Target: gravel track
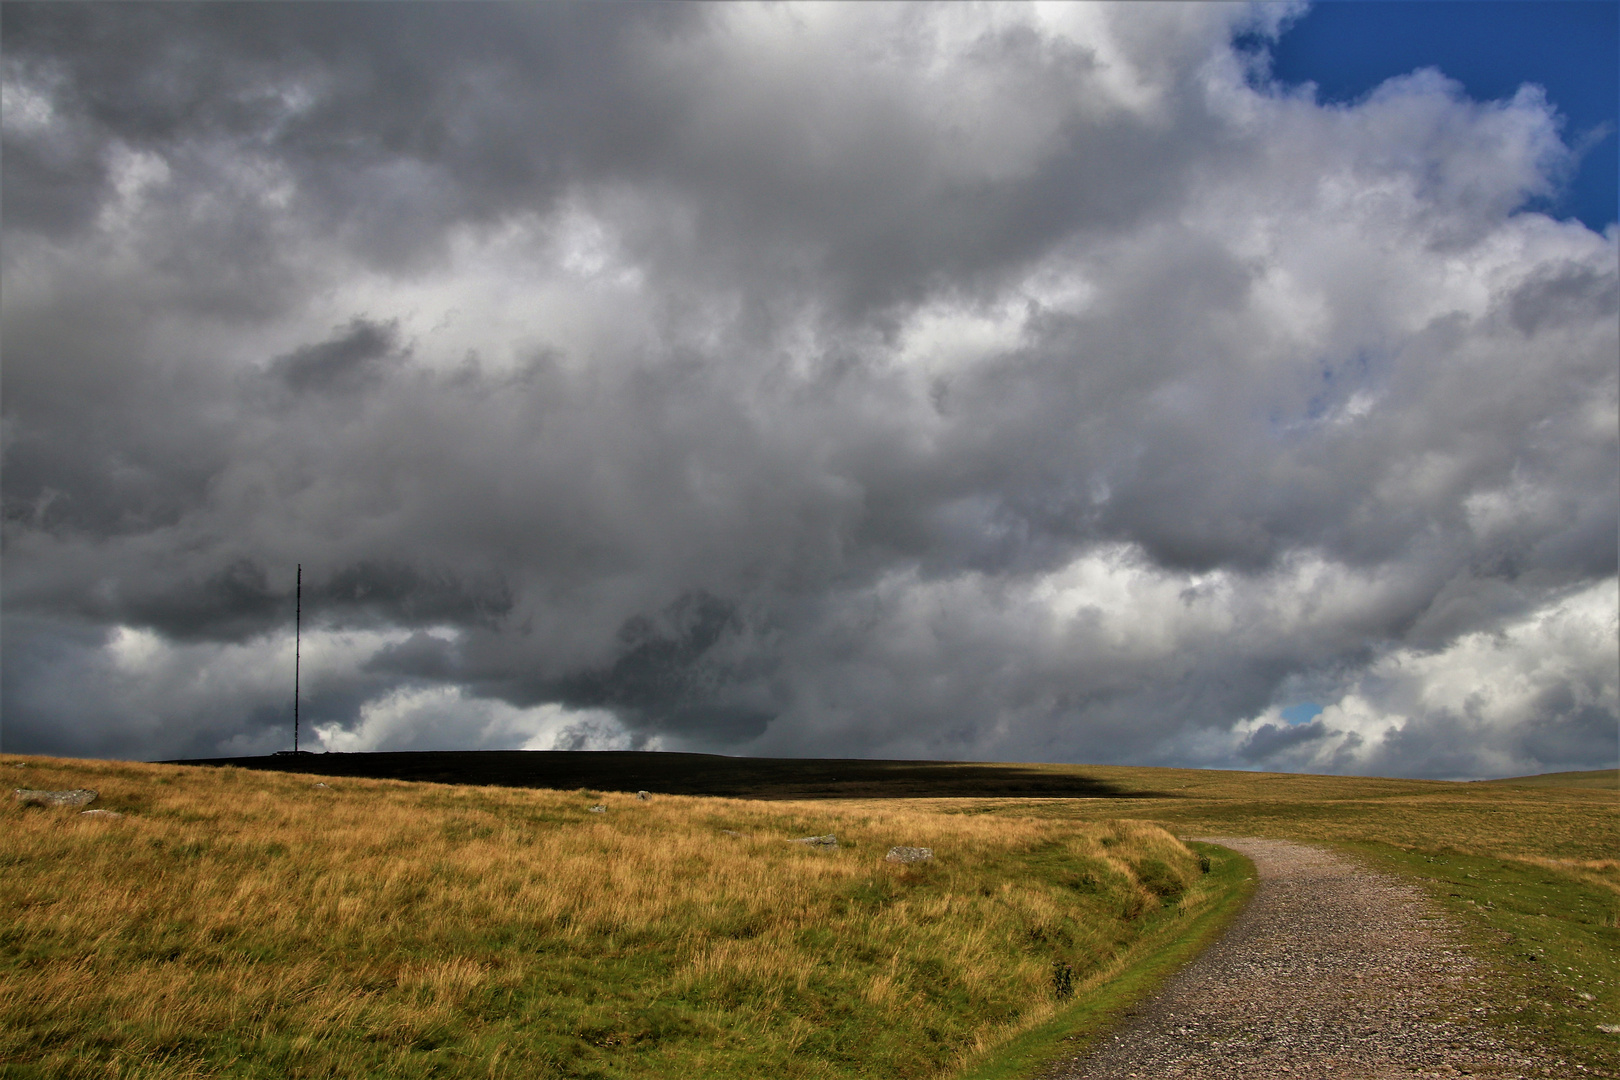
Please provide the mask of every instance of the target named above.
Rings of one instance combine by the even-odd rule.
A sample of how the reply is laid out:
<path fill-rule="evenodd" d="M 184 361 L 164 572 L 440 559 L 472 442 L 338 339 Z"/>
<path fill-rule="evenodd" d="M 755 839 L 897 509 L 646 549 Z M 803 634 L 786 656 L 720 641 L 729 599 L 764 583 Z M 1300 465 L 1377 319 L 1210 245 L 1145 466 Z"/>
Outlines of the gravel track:
<path fill-rule="evenodd" d="M 1052 1080 L 1167 1080 L 1189 1076 L 1205 1080 L 1274 1080 L 1279 1077 L 1343 1080 L 1434 1077 L 1534 1078 L 1580 1076 L 1572 1066 L 1540 1051 L 1510 1045 L 1481 1023 L 1483 977 L 1456 934 L 1416 887 L 1316 847 L 1276 840 L 1213 838 L 1253 859 L 1261 878 L 1256 894 L 1225 935 L 1149 1000 L 1134 1008 L 1125 1028 L 1082 1057 L 1058 1063 L 1045 1075 Z"/>

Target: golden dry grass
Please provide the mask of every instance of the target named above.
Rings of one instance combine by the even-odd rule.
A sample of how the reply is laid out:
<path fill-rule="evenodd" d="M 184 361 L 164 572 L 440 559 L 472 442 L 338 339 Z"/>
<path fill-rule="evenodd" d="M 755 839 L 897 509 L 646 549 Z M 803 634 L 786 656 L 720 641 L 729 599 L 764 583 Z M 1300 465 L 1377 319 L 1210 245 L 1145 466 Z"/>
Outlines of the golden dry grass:
<path fill-rule="evenodd" d="M 1620 866 L 1620 775 L 1613 770 L 1489 782 L 1459 782 L 1203 770 L 1096 766 L 1032 765 L 1030 770 L 1082 770 L 1087 778 L 1109 784 L 1124 794 L 1142 793 L 1129 801 L 1131 817 L 1161 823 L 1181 834 L 1218 833 L 1336 842 L 1384 843 L 1415 849 L 1445 847 L 1504 857 L 1590 863 L 1589 870 L 1606 875 Z M 1120 803 L 1109 800 L 957 799 L 956 805 L 971 812 L 1086 819 L 1116 814 Z"/>
<path fill-rule="evenodd" d="M 1082 984 L 1113 970 L 1147 924 L 1199 882 L 1198 859 L 1161 827 L 1130 821 L 1085 822 L 940 813 L 928 803 L 765 803 L 341 780 L 319 788 L 311 777 L 232 770 L 12 757 L 0 762 L 10 786 L 99 789 L 98 806 L 127 813 L 120 821 L 7 805 L 1 832 L 0 1063 L 15 1076 L 919 1076 L 934 1075 L 1053 1013 L 1053 964 L 1069 964 Z M 933 847 L 937 861 L 905 868 L 882 861 L 893 843 Z M 838 851 L 811 850 L 788 839 L 836 832 Z"/>

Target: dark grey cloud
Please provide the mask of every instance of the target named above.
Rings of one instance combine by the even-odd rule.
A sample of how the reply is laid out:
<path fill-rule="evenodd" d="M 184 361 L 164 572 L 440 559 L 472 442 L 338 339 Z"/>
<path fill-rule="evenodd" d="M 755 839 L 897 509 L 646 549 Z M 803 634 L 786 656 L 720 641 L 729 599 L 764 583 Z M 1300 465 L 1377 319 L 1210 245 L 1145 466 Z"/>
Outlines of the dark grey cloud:
<path fill-rule="evenodd" d="M 7 5 L 3 22 L 5 735 L 8 748 L 145 756 L 277 748 L 289 701 L 293 567 L 304 566 L 306 714 L 330 747 L 641 746 L 760 752 L 1102 760 L 1471 775 L 1612 762 L 1617 705 L 1616 239 L 1518 209 L 1554 186 L 1571 158 L 1552 107 L 1534 92 L 1480 104 L 1432 71 L 1393 81 L 1351 108 L 1269 91 L 1230 45 L 1235 32 L 1274 33 L 1284 9 L 1186 5 L 1024 8 L 636 5 Z M 1312 724 L 1286 726 L 1278 710 L 1309 700 L 1326 707 Z"/>
<path fill-rule="evenodd" d="M 207 157 L 211 151 L 270 158 L 297 174 L 300 206 L 320 226 L 340 226 L 368 255 L 410 257 L 419 243 L 434 243 L 434 227 L 460 216 L 484 217 L 531 202 L 570 169 L 576 145 L 564 136 L 588 123 L 593 87 L 613 96 L 612 80 L 625 74 L 617 41 L 643 27 L 667 29 L 681 14 L 669 5 L 611 12 L 582 5 L 487 5 L 477 14 L 452 4 L 424 4 L 413 10 L 333 6 L 316 12 L 278 3 L 235 11 L 199 6 L 90 4 L 68 11 L 26 2 L 6 11 L 7 61 L 24 79 L 51 87 L 54 121 L 15 139 L 26 152 L 15 164 L 25 191 L 60 187 L 59 180 L 95 176 L 100 184 L 67 185 L 89 202 L 105 199 L 111 182 L 106 163 L 93 161 L 109 139 L 137 148 Z M 47 228 L 90 222 L 90 207 L 33 215 L 26 204 L 12 227 Z M 30 146 L 59 152 L 43 157 L 27 156 Z"/>
<path fill-rule="evenodd" d="M 271 372 L 295 392 L 319 391 L 328 392 L 343 389 L 357 389 L 377 373 L 378 365 L 395 347 L 396 332 L 393 324 L 377 324 L 357 316 L 327 341 L 301 347 L 271 362 Z"/>
<path fill-rule="evenodd" d="M 1265 723 L 1250 734 L 1239 751 L 1240 756 L 1250 762 L 1262 762 L 1274 759 L 1282 752 L 1297 748 L 1304 744 L 1320 741 L 1328 737 L 1330 732 L 1319 720 L 1292 726 Z"/>

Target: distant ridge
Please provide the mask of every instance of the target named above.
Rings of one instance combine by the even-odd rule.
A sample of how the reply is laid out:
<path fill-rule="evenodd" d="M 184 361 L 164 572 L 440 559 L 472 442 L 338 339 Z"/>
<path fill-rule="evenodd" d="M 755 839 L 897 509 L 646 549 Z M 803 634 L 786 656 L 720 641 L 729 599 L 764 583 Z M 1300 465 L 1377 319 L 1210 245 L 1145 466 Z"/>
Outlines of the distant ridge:
<path fill-rule="evenodd" d="M 1515 786 L 1596 788 L 1620 790 L 1620 769 L 1609 768 L 1596 770 L 1559 772 L 1481 781 L 1479 783 Z"/>
<path fill-rule="evenodd" d="M 705 754 L 633 751 L 425 751 L 281 755 L 168 761 L 163 764 L 225 766 L 330 776 L 569 790 L 577 789 L 777 799 L 924 797 L 1168 798 L 1172 793 L 1129 787 L 1089 774 L 1085 766 L 848 759 L 741 758 Z"/>

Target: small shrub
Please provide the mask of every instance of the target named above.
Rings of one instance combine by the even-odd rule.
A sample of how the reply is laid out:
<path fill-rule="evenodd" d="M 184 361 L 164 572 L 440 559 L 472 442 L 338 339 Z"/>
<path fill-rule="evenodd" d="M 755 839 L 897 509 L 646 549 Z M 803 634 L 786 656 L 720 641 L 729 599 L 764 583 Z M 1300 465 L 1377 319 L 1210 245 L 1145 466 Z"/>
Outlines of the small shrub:
<path fill-rule="evenodd" d="M 1057 1000 L 1064 1001 L 1072 997 L 1073 993 L 1073 971 L 1071 966 L 1067 961 L 1058 960 L 1053 963 L 1052 978 L 1054 993 Z"/>

